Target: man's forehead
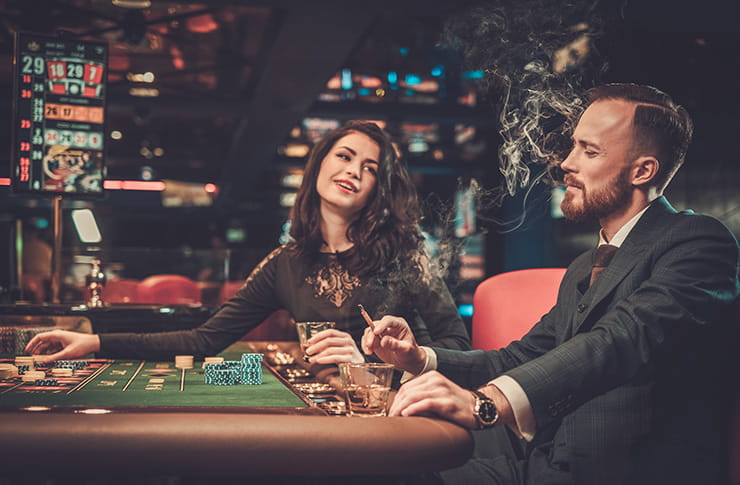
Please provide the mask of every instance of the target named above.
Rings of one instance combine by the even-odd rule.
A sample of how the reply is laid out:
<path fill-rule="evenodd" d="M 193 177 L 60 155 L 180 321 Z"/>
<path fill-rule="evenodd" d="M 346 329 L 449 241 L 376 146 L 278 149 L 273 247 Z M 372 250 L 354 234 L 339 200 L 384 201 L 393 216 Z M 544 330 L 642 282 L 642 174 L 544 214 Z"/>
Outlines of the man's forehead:
<path fill-rule="evenodd" d="M 580 131 L 595 132 L 609 131 L 631 127 L 636 105 L 629 101 L 618 99 L 605 99 L 595 101 L 585 110 L 576 127 L 576 134 Z"/>

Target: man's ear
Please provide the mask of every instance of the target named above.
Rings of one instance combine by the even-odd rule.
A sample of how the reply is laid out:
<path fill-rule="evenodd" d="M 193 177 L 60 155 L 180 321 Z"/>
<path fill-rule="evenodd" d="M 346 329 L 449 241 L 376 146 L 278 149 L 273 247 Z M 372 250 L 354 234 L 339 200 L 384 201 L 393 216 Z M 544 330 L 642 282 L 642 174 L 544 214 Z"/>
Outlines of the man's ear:
<path fill-rule="evenodd" d="M 644 186 L 651 183 L 657 175 L 659 170 L 659 162 L 654 156 L 641 156 L 633 162 L 631 182 L 634 186 Z"/>

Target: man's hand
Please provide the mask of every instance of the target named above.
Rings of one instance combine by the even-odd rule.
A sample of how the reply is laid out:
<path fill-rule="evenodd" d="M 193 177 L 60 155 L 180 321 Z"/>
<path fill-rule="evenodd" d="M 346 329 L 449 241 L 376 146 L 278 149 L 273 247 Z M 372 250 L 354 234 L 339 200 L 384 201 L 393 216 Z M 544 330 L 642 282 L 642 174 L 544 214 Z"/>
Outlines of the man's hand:
<path fill-rule="evenodd" d="M 61 330 L 54 330 L 47 332 L 39 333 L 31 339 L 25 347 L 25 351 L 32 355 L 43 354 L 49 354 L 37 359 L 38 362 L 43 363 L 59 360 L 72 359 L 96 352 L 100 351 L 100 340 L 97 334 L 87 334 Z"/>
<path fill-rule="evenodd" d="M 307 342 L 309 345 L 305 351 L 311 363 L 326 364 L 336 364 L 346 362 L 361 363 L 366 361 L 360 352 L 350 334 L 346 332 L 334 329 L 329 329 L 320 332 L 315 335 Z"/>
<path fill-rule="evenodd" d="M 386 315 L 380 320 L 374 322 L 374 329 L 366 328 L 361 343 L 364 352 L 368 355 L 375 353 L 380 359 L 393 365 L 397 368 L 417 375 L 423 370 L 426 360 L 426 352 L 416 343 L 413 333 L 408 324 L 403 318 Z"/>
<path fill-rule="evenodd" d="M 389 416 L 407 416 L 418 415 L 439 417 L 456 423 L 468 429 L 477 429 L 477 422 L 473 414 L 475 399 L 470 391 L 462 388 L 436 371 L 431 371 L 409 381 L 400 388 L 393 402 L 389 412 Z"/>

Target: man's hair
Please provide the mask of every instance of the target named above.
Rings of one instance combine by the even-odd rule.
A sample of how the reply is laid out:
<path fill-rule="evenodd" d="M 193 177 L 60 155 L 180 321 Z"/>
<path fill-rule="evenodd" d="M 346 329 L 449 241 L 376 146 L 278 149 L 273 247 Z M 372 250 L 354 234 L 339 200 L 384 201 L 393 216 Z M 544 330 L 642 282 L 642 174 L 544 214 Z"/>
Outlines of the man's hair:
<path fill-rule="evenodd" d="M 648 155 L 654 156 L 659 161 L 659 170 L 652 183 L 662 192 L 683 163 L 693 134 L 693 123 L 687 111 L 681 106 L 675 103 L 669 95 L 651 86 L 623 83 L 602 85 L 589 90 L 588 95 L 589 104 L 606 99 L 622 99 L 636 104 L 633 120 L 633 141 L 631 155 L 635 156 Z"/>
<path fill-rule="evenodd" d="M 355 276 L 365 276 L 384 268 L 398 259 L 410 259 L 417 255 L 420 249 L 422 237 L 418 228 L 421 212 L 416 189 L 400 159 L 389 135 L 374 123 L 361 121 L 350 121 L 330 132 L 317 142 L 309 154 L 304 173 L 304 178 L 291 213 L 291 227 L 290 234 L 294 241 L 290 246 L 300 254 L 311 259 L 317 257 L 324 241 L 321 231 L 320 198 L 316 188 L 317 177 L 323 160 L 338 140 L 351 133 L 362 133 L 376 142 L 379 148 L 378 170 L 376 176 L 376 186 L 358 217 L 348 228 L 347 237 L 355 245 L 347 252 L 342 254 L 341 263 Z"/>

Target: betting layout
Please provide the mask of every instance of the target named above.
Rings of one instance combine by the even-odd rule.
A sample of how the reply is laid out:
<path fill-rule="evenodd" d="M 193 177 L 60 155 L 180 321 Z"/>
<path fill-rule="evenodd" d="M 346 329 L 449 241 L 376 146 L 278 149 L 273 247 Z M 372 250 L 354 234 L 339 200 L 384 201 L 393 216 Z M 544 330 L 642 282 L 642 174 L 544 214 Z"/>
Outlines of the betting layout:
<path fill-rule="evenodd" d="M 102 194 L 104 171 L 104 138 L 107 48 L 105 44 L 72 40 L 65 40 L 20 33 L 16 36 L 16 77 L 14 121 L 14 158 L 13 189 L 20 192 L 73 193 L 92 195 Z"/>
<path fill-rule="evenodd" d="M 306 408 L 307 402 L 271 372 L 263 373 L 263 354 L 244 353 L 239 360 L 229 361 L 221 357 L 208 358 L 207 362 L 195 364 L 192 356 L 177 356 L 174 362 L 165 362 L 130 360 L 103 360 L 97 359 L 61 361 L 45 364 L 37 363 L 32 355 L 0 359 L 0 410 L 43 410 L 55 408 L 134 408 L 157 407 L 203 408 L 244 407 Z"/>

